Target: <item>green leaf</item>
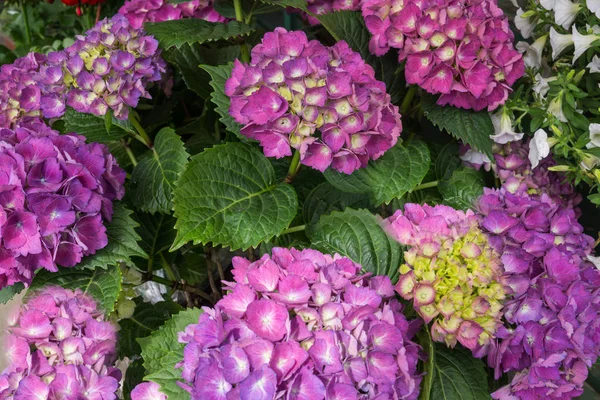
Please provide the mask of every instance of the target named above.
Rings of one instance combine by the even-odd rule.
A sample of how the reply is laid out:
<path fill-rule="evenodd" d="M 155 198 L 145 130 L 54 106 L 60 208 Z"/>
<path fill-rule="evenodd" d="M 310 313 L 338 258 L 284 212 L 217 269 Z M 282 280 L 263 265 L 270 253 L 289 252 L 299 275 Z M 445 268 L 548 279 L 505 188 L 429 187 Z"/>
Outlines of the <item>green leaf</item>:
<path fill-rule="evenodd" d="M 324 252 L 333 254 L 337 253 L 345 256 L 362 265 L 363 269 L 376 275 L 387 275 L 395 282 L 399 276 L 399 267 L 403 259 L 401 246 L 387 235 L 381 226 L 381 218 L 372 214 L 366 210 L 359 210 L 347 209 L 342 212 L 334 212 L 329 215 L 322 217 L 311 234 L 312 246 Z"/>
<path fill-rule="evenodd" d="M 225 83 L 230 76 L 233 68 L 233 62 L 226 65 L 217 66 L 201 65 L 200 67 L 210 74 L 211 78 L 210 86 L 215 90 L 211 94 L 211 100 L 216 106 L 215 111 L 221 116 L 220 120 L 225 126 L 227 130 L 233 133 L 241 139 L 246 140 L 248 139 L 240 134 L 241 125 L 235 121 L 229 113 L 230 99 L 224 92 Z"/>
<path fill-rule="evenodd" d="M 329 168 L 325 173 L 326 179 L 340 190 L 351 193 L 368 193 L 374 198 L 376 205 L 389 202 L 396 198 L 400 198 L 420 183 L 427 173 L 430 167 L 430 157 L 428 147 L 421 141 L 412 141 L 407 146 L 397 145 L 388 151 L 376 161 L 371 161 L 367 167 L 360 169 L 349 175 L 338 172 Z"/>
<path fill-rule="evenodd" d="M 241 46 L 235 45 L 212 49 L 200 44 L 195 43 L 191 45 L 184 44 L 178 48 L 172 48 L 164 53 L 164 58 L 171 64 L 175 65 L 180 72 L 188 88 L 194 91 L 202 98 L 207 98 L 211 92 L 210 85 L 210 75 L 198 66 L 202 64 L 215 65 L 226 64 L 235 60 L 239 55 Z"/>
<path fill-rule="evenodd" d="M 371 34 L 366 27 L 361 13 L 354 11 L 338 11 L 316 16 L 326 30 L 333 36 L 336 41 L 345 40 L 354 51 L 359 52 L 365 61 L 371 63 L 372 59 L 377 59 L 369 52 L 369 42 L 371 38 Z"/>
<path fill-rule="evenodd" d="M 429 398 L 433 400 L 483 400 L 491 398 L 488 392 L 487 383 L 487 376 L 485 371 L 483 361 L 473 358 L 472 353 L 463 348 L 456 348 L 451 350 L 443 345 L 437 344 L 435 347 L 435 364 L 433 367 L 433 382 Z"/>
<path fill-rule="evenodd" d="M 132 204 L 139 209 L 152 214 L 156 212 L 169 213 L 173 207 L 172 198 L 175 182 L 184 171 L 188 160 L 188 154 L 180 137 L 170 128 L 163 128 L 158 133 L 155 139 L 153 148 L 149 150 L 148 155 L 138 163 L 132 172 L 130 190 Z"/>
<path fill-rule="evenodd" d="M 136 298 L 137 304 L 133 316 L 130 318 L 119 320 L 120 329 L 119 333 L 118 350 L 119 358 L 127 357 L 131 358 L 136 355 L 140 355 L 141 349 L 139 344 L 135 339 L 145 337 L 150 335 L 174 315 L 182 310 L 181 306 L 171 301 L 162 301 L 155 304 L 146 303 Z"/>
<path fill-rule="evenodd" d="M 470 168 L 462 168 L 453 172 L 449 179 L 439 183 L 438 189 L 444 199 L 444 203 L 452 207 L 460 209 L 468 209 L 474 207 L 474 202 L 483 194 L 483 190 L 485 183 L 481 173 Z"/>
<path fill-rule="evenodd" d="M 10 286 L 4 287 L 4 288 L 0 290 L 0 304 L 5 304 L 9 301 L 16 295 L 18 294 L 25 288 L 23 283 L 19 282 L 16 283 Z"/>
<path fill-rule="evenodd" d="M 171 250 L 175 250 L 189 242 L 229 246 L 233 250 L 254 247 L 278 234 L 289 225 L 296 214 L 298 205 L 297 196 L 292 186 L 284 183 L 280 184 L 276 183 L 274 170 L 266 157 L 257 149 L 243 143 L 229 143 L 211 148 L 193 157 L 186 170 L 178 181 L 174 199 L 177 235 Z"/>
<path fill-rule="evenodd" d="M 125 399 L 131 399 L 131 392 L 138 384 L 143 382 L 145 371 L 143 365 L 143 361 L 140 357 L 130 364 L 125 372 L 125 376 L 123 382 L 123 395 Z"/>
<path fill-rule="evenodd" d="M 32 283 L 26 295 L 26 298 L 33 294 L 36 290 L 46 286 L 59 286 L 68 289 L 80 289 L 85 293 L 89 294 L 98 302 L 98 306 L 108 314 L 114 310 L 114 306 L 121 289 L 121 282 L 122 278 L 119 266 L 113 265 L 103 269 L 95 269 L 83 268 L 79 266 L 70 268 L 59 268 L 57 272 L 51 272 L 44 269 L 39 271 L 34 278 Z"/>
<path fill-rule="evenodd" d="M 347 193 L 340 190 L 327 182 L 323 182 L 310 192 L 305 201 L 303 207 L 303 217 L 306 224 L 312 225 L 316 224 L 323 215 L 327 215 L 334 211 L 342 211 L 348 208 L 352 208 L 356 209 L 369 207 L 372 201 L 367 194 Z"/>
<path fill-rule="evenodd" d="M 489 136 L 494 134 L 494 128 L 488 113 L 484 111 L 481 112 L 448 106 L 437 106 L 435 96 L 427 95 L 422 97 L 422 107 L 425 117 L 439 128 L 445 130 L 457 139 L 461 140 L 465 143 L 486 154 L 491 160 L 493 156 L 492 151 L 492 141 Z"/>
<path fill-rule="evenodd" d="M 148 256 L 138 244 L 140 237 L 135 231 L 135 228 L 139 226 L 131 217 L 132 211 L 126 209 L 122 203 L 113 203 L 114 211 L 111 222 L 107 227 L 108 245 L 94 254 L 83 258 L 81 262 L 78 266 L 82 268 L 105 268 L 108 266 L 124 263 L 129 266 L 135 266 L 131 259 L 132 256 L 147 258 Z"/>
<path fill-rule="evenodd" d="M 287 8 L 289 7 L 299 9 L 306 12 L 308 11 L 307 4 L 308 3 L 304 0 L 259 0 L 262 2 L 266 4 L 275 5 L 280 7 Z"/>
<path fill-rule="evenodd" d="M 458 152 L 458 146 L 456 142 L 450 142 L 442 148 L 437 157 L 435 163 L 435 168 L 436 178 L 439 180 L 447 179 L 451 176 L 454 171 L 460 167 L 461 163 Z"/>
<path fill-rule="evenodd" d="M 230 21 L 227 23 L 210 22 L 199 19 L 190 18 L 188 19 L 172 20 L 154 23 L 146 23 L 144 26 L 147 33 L 154 36 L 159 42 L 160 48 L 167 49 L 174 46 L 179 47 L 185 44 L 202 43 L 224 39 L 228 39 L 249 34 L 254 30 L 251 27 L 241 22 L 235 21 Z"/>
<path fill-rule="evenodd" d="M 169 249 L 176 235 L 174 228 L 175 220 L 172 216 L 164 214 L 158 214 L 136 213 L 135 219 L 140 223 L 136 230 L 140 237 L 139 245 L 148 256 L 148 260 L 151 260 L 155 263 L 161 262 L 154 259 L 158 254 Z"/>
<path fill-rule="evenodd" d="M 184 344 L 178 342 L 178 332 L 183 331 L 189 324 L 197 324 L 202 310 L 193 308 L 182 311 L 166 322 L 162 327 L 155 331 L 148 337 L 137 339 L 142 349 L 142 356 L 144 360 L 144 365 L 147 374 L 143 380 L 152 381 L 159 384 L 162 392 L 168 395 L 169 399 L 177 400 L 180 399 L 189 399 L 189 394 L 176 383 L 182 381 L 181 376 L 181 371 L 174 366 L 183 359 Z"/>
<path fill-rule="evenodd" d="M 110 130 L 105 117 L 100 117 L 90 114 L 86 114 L 80 113 L 70 108 L 68 108 L 62 119 L 64 123 L 64 133 L 74 132 L 86 137 L 88 143 L 95 142 L 107 144 L 121 139 L 131 134 L 135 134 L 134 130 L 128 121 L 121 121 L 111 116 Z"/>

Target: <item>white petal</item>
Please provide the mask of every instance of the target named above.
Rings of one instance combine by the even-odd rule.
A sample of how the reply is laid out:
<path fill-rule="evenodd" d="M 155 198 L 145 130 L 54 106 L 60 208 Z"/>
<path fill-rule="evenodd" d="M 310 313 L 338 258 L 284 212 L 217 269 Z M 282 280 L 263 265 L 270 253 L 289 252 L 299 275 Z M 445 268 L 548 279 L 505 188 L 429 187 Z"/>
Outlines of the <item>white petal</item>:
<path fill-rule="evenodd" d="M 573 59 L 573 63 L 583 54 L 590 48 L 592 43 L 596 40 L 600 38 L 599 36 L 593 34 L 591 35 L 583 35 L 579 33 L 579 32 L 574 25 L 572 28 L 572 37 L 575 49 Z"/>
<path fill-rule="evenodd" d="M 598 18 L 600 18 L 600 0 L 586 0 L 586 5 L 587 7 L 591 12 L 595 13 Z"/>
<path fill-rule="evenodd" d="M 539 74 L 539 73 L 535 75 L 534 80 L 534 84 L 532 88 L 541 98 L 545 98 L 545 97 L 549 90 L 549 87 L 548 80 L 544 78 Z"/>
<path fill-rule="evenodd" d="M 514 21 L 515 25 L 519 30 L 524 38 L 526 39 L 530 38 L 533 32 L 535 26 L 532 22 L 531 18 L 523 18 L 522 15 L 525 12 L 520 8 L 518 8 Z"/>
<path fill-rule="evenodd" d="M 596 123 L 591 123 L 589 126 L 589 135 L 590 141 L 587 146 L 587 148 L 589 148 L 600 147 L 600 124 Z"/>
<path fill-rule="evenodd" d="M 547 111 L 551 114 L 555 116 L 559 121 L 564 122 L 568 122 L 566 117 L 564 114 L 562 107 L 562 98 L 558 97 L 553 99 L 549 103 Z"/>
<path fill-rule="evenodd" d="M 581 7 L 579 4 L 570 2 L 569 0 L 556 0 L 554 8 L 554 15 L 556 24 L 561 25 L 564 29 L 569 29 L 574 21 Z"/>
<path fill-rule="evenodd" d="M 547 133 L 543 129 L 539 129 L 535 132 L 534 136 L 530 142 L 530 148 L 528 157 L 530 161 L 533 169 L 539 165 L 539 161 L 545 158 L 549 155 L 550 151 L 550 146 L 549 146 Z"/>
<path fill-rule="evenodd" d="M 550 42 L 552 49 L 552 59 L 555 60 L 565 49 L 573 44 L 573 40 L 572 35 L 568 34 L 560 34 L 552 27 L 550 30 Z"/>
<path fill-rule="evenodd" d="M 556 0 L 540 0 L 540 4 L 547 10 L 553 10 L 555 6 L 556 2 Z"/>
<path fill-rule="evenodd" d="M 590 71 L 590 73 L 599 73 L 600 71 L 600 58 L 596 55 L 594 55 L 591 61 L 587 66 L 587 67 Z"/>
<path fill-rule="evenodd" d="M 544 35 L 536 40 L 533 44 L 528 47 L 523 58 L 525 63 L 528 67 L 535 68 L 540 68 L 542 64 L 542 56 L 543 50 L 547 40 L 547 35 Z"/>
<path fill-rule="evenodd" d="M 597 269 L 600 269 L 600 258 L 599 256 L 595 256 L 589 255 L 587 257 L 590 262 L 592 262 Z"/>

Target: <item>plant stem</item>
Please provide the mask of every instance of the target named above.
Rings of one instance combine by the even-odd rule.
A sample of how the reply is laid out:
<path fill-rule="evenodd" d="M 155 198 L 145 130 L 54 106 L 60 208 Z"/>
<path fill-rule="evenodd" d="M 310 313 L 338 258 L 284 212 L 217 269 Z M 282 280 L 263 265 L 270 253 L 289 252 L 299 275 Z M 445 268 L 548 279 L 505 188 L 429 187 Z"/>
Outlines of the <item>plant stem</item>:
<path fill-rule="evenodd" d="M 98 4 L 96 11 L 96 16 L 95 23 L 96 25 L 99 21 L 101 16 L 101 11 L 102 5 L 100 4 Z"/>
<path fill-rule="evenodd" d="M 411 103 L 414 98 L 416 93 L 417 87 L 416 85 L 411 85 L 413 86 L 410 86 L 408 91 L 405 96 L 403 101 L 400 107 L 400 111 L 401 115 L 404 115 L 409 111 Z"/>
<path fill-rule="evenodd" d="M 171 266 L 167 261 L 162 252 L 160 252 L 159 255 L 161 259 L 163 268 L 168 278 L 176 282 L 178 281 L 178 278 Z"/>
<path fill-rule="evenodd" d="M 28 7 L 26 1 L 27 0 L 21 0 L 21 8 L 23 17 L 25 34 L 26 42 L 27 45 L 31 45 L 32 41 L 31 34 L 31 30 L 29 22 L 29 18 Z"/>
<path fill-rule="evenodd" d="M 428 360 L 424 363 L 424 367 L 426 374 L 423 380 L 423 387 L 420 400 L 429 400 L 433 381 L 434 370 L 435 364 L 435 348 L 430 336 L 427 325 L 425 327 L 425 331 L 420 337 L 424 339 L 422 345 L 426 350 L 429 356 Z"/>
<path fill-rule="evenodd" d="M 234 7 L 235 11 L 236 21 L 240 22 L 244 22 L 242 5 L 240 0 L 234 0 Z M 241 61 L 245 63 L 250 63 L 250 55 L 249 50 L 245 42 L 240 44 L 241 57 Z"/>
<path fill-rule="evenodd" d="M 417 191 L 438 186 L 439 182 L 440 181 L 431 181 L 433 182 L 429 182 L 418 185 L 413 188 L 411 192 Z"/>
<path fill-rule="evenodd" d="M 290 183 L 294 178 L 298 172 L 300 168 L 301 164 L 300 163 L 300 154 L 298 150 L 296 150 L 291 161 L 287 176 L 285 180 L 286 183 Z"/>
<path fill-rule="evenodd" d="M 289 228 L 288 228 L 282 231 L 279 235 L 280 236 L 286 234 L 288 234 L 303 231 L 306 229 L 306 225 L 301 225 Z"/>
<path fill-rule="evenodd" d="M 128 143 L 124 141 L 122 141 L 122 145 L 124 148 L 131 162 L 134 167 L 138 165 L 137 159 L 131 149 Z"/>
<path fill-rule="evenodd" d="M 138 135 L 133 136 L 138 140 L 145 144 L 147 147 L 152 148 L 153 146 L 152 140 L 150 139 L 148 135 L 144 129 L 141 125 L 135 113 L 130 111 L 129 116 L 129 120 L 133 126 L 137 130 Z"/>
<path fill-rule="evenodd" d="M 201 290 L 195 287 L 189 285 L 163 278 L 159 276 L 150 274 L 145 277 L 149 280 L 166 286 L 172 289 L 177 290 L 181 290 L 190 293 L 195 294 L 203 298 L 208 301 L 212 304 L 213 302 L 212 298 L 208 294 Z"/>

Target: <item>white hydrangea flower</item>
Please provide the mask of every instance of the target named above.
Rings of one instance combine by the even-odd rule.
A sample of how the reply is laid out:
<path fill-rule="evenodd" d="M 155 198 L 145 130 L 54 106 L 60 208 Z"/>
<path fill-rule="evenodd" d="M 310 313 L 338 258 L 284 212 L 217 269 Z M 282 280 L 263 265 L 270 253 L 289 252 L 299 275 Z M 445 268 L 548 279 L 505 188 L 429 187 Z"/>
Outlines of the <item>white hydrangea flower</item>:
<path fill-rule="evenodd" d="M 592 43 L 600 38 L 597 34 L 584 35 L 580 34 L 575 25 L 572 28 L 572 37 L 575 49 L 573 59 L 573 63 L 592 46 Z"/>
<path fill-rule="evenodd" d="M 535 133 L 529 145 L 530 147 L 528 157 L 531 164 L 532 168 L 536 168 L 539 164 L 540 161 L 548 156 L 550 152 L 550 147 L 548 141 L 548 136 L 545 130 L 539 128 Z"/>
<path fill-rule="evenodd" d="M 550 42 L 552 50 L 552 59 L 554 60 L 567 48 L 573 44 L 573 39 L 571 34 L 559 34 L 552 26 L 550 29 Z"/>
<path fill-rule="evenodd" d="M 554 16 L 556 24 L 561 25 L 564 29 L 569 29 L 575 20 L 577 15 L 581 8 L 580 4 L 571 2 L 570 0 L 556 0 L 553 10 L 554 10 Z"/>
<path fill-rule="evenodd" d="M 521 140 L 524 135 L 523 133 L 518 133 L 513 130 L 512 121 L 510 117 L 504 107 L 498 112 L 490 115 L 494 128 L 495 134 L 489 136 L 493 141 L 499 144 L 505 144 L 509 142 L 514 141 Z"/>
<path fill-rule="evenodd" d="M 589 135 L 590 141 L 586 146 L 588 149 L 593 148 L 600 148 L 600 124 L 598 123 L 591 123 L 589 126 Z"/>
<path fill-rule="evenodd" d="M 526 39 L 530 38 L 532 34 L 535 27 L 531 17 L 523 18 L 524 11 L 520 8 L 517 9 L 514 21 L 515 25 L 519 30 L 524 38 Z"/>

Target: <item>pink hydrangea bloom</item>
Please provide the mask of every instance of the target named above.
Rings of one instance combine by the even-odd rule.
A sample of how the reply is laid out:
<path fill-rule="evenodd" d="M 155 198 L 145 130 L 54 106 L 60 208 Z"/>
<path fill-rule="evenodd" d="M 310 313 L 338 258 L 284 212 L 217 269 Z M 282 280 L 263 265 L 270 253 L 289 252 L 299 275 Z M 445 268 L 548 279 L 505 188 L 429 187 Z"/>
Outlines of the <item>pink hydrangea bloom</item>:
<path fill-rule="evenodd" d="M 56 272 L 56 264 L 67 267 L 74 266 L 86 255 L 93 254 L 108 243 L 104 221 L 110 221 L 113 212 L 112 201 L 123 197 L 125 174 L 104 145 L 94 143 L 86 144 L 84 137 L 73 134 L 62 135 L 40 122 L 30 122 L 12 130 L 0 128 L 0 227 L 2 234 L 0 249 L 0 288 L 19 282 L 29 283 L 38 267 Z"/>
<path fill-rule="evenodd" d="M 370 50 L 373 54 L 382 55 L 388 52 L 391 48 L 398 49 L 400 61 L 405 61 L 405 75 L 408 83 L 417 85 L 430 93 L 439 95 L 438 105 L 448 104 L 462 108 L 491 111 L 506 101 L 512 84 L 525 73 L 522 56 L 512 45 L 513 36 L 508 20 L 494 0 L 426 0 L 422 1 L 366 0 L 361 7 L 366 25 L 371 33 Z"/>
<path fill-rule="evenodd" d="M 343 10 L 358 11 L 360 10 L 364 0 L 308 0 L 307 3 L 308 10 L 315 15 L 321 15 L 337 11 L 345 11 Z M 317 25 L 321 23 L 314 17 L 303 13 L 303 18 L 307 19 L 310 24 Z"/>
<path fill-rule="evenodd" d="M 37 292 L 23 305 L 17 318 L 10 323 L 3 348 L 7 354 L 9 364 L 0 376 L 0 398 L 20 400 L 57 400 L 83 398 L 109 400 L 118 399 L 116 394 L 121 376 L 120 371 L 112 366 L 116 358 L 116 328 L 109 322 L 104 321 L 104 316 L 97 308 L 95 301 L 78 289 L 74 291 L 56 287 L 47 287 Z"/>
<path fill-rule="evenodd" d="M 357 169 L 365 166 L 370 159 L 377 159 L 396 143 L 402 128 L 398 108 L 391 103 L 384 84 L 375 79 L 373 69 L 363 61 L 359 54 L 351 50 L 346 42 L 342 41 L 331 47 L 327 47 L 315 40 L 309 42 L 304 32 L 288 32 L 282 28 L 278 28 L 273 32 L 265 34 L 261 43 L 252 49 L 252 63 L 245 65 L 236 61 L 231 78 L 226 82 L 225 92 L 231 99 L 230 113 L 236 121 L 244 125 L 241 132 L 245 136 L 258 140 L 266 156 L 279 158 L 292 155 L 293 148 L 299 151 L 302 163 L 323 172 L 329 166 L 348 175 Z"/>
<path fill-rule="evenodd" d="M 119 10 L 119 14 L 123 15 L 126 17 L 133 28 L 138 29 L 142 28 L 144 23 L 149 22 L 160 22 L 185 18 L 193 18 L 202 19 L 211 22 L 224 22 L 227 20 L 219 14 L 213 7 L 213 0 L 196 0 L 175 4 L 170 3 L 164 0 L 128 0 Z"/>
<path fill-rule="evenodd" d="M 361 267 L 349 259 L 337 255 L 332 257 L 310 249 L 301 251 L 274 247 L 272 256 L 266 255 L 254 263 L 237 256 L 233 261 L 235 282 L 226 282 L 229 292 L 213 309 L 205 308 L 197 324 L 188 326 L 180 335 L 180 341 L 186 344 L 183 360 L 180 365 L 193 400 L 216 399 L 271 400 L 275 398 L 320 400 L 337 398 L 364 400 L 375 398 L 417 399 L 421 377 L 416 370 L 420 348 L 410 340 L 420 326 L 420 321 L 407 321 L 402 313 L 402 305 L 395 299 L 392 283 L 388 277 L 361 274 Z"/>
<path fill-rule="evenodd" d="M 145 382 L 139 384 L 130 392 L 131 400 L 166 400 L 169 398 L 165 394 L 160 391 L 160 387 L 157 383 L 151 382 Z"/>
<path fill-rule="evenodd" d="M 510 383 L 491 396 L 496 399 L 525 399 L 538 398 L 564 400 L 579 397 L 583 392 L 583 383 L 587 377 L 588 370 L 600 355 L 600 272 L 588 259 L 595 241 L 584 233 L 583 227 L 577 221 L 578 211 L 575 206 L 579 200 L 564 175 L 546 170 L 553 160 L 543 161 L 532 173 L 526 143 L 514 143 L 504 147 L 496 157 L 498 173 L 503 183 L 501 189 L 486 189 L 477 206 L 482 215 L 480 226 L 491 236 L 490 240 L 497 252 L 501 253 L 505 272 L 503 280 L 512 290 L 512 295 L 504 307 L 504 317 L 509 325 L 499 330 L 488 357 L 488 363 L 496 372 L 496 377 L 510 371 L 519 371 Z"/>

